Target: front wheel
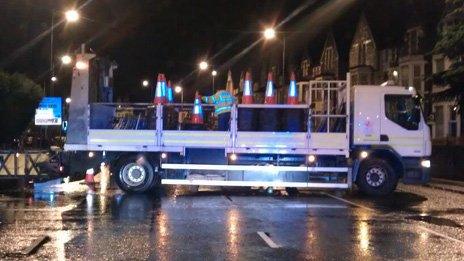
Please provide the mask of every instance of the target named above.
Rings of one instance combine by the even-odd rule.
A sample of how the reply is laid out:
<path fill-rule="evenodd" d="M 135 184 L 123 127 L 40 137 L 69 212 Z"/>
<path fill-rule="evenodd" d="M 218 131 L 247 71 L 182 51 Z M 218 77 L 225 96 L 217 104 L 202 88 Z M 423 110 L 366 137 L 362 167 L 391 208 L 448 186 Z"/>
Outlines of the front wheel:
<path fill-rule="evenodd" d="M 132 156 L 122 160 L 120 164 L 118 164 L 116 171 L 116 182 L 121 189 L 126 192 L 130 192 L 141 193 L 146 192 L 152 189 L 157 183 L 158 177 L 153 166 L 145 157 L 140 157 Z"/>
<path fill-rule="evenodd" d="M 387 195 L 393 192 L 397 185 L 398 181 L 398 177 L 391 166 L 386 161 L 379 159 L 372 158 L 374 159 L 365 159 L 361 164 L 357 178 L 356 183 L 360 190 L 364 193 L 373 196 L 382 196 Z"/>

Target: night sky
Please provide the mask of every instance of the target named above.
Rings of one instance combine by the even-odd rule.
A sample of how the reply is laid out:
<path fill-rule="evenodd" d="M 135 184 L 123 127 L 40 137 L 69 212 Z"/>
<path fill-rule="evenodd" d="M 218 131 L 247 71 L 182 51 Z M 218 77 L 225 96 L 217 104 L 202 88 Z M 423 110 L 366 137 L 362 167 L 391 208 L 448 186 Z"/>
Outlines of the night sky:
<path fill-rule="evenodd" d="M 60 67 L 58 57 L 65 53 L 77 49 L 80 43 L 84 42 L 98 55 L 109 57 L 118 63 L 115 82 L 116 96 L 134 101 L 148 101 L 148 90 L 142 89 L 140 82 L 146 78 L 154 80 L 158 72 L 163 72 L 175 82 L 180 81 L 190 95 L 197 88 L 206 94 L 210 88 L 211 78 L 210 73 L 197 73 L 197 64 L 203 58 L 219 70 L 216 87 L 225 84 L 227 70 L 231 68 L 237 85 L 241 71 L 252 68 L 256 76 L 260 67 L 280 62 L 281 42 L 259 42 L 243 55 L 237 55 L 261 38 L 260 31 L 268 26 L 283 23 L 279 29 L 286 32 L 288 47 L 288 62 L 297 64 L 301 55 L 319 51 L 327 32 L 332 28 L 344 29 L 347 25 L 354 26 L 361 11 L 380 12 L 392 19 L 405 20 L 405 9 L 402 3 L 410 1 L 396 0 L 387 1 L 363 0 L 298 1 L 294 0 L 233 0 L 151 0 L 104 0 L 82 1 L 52 0 L 0 0 L 0 28 L 2 32 L 0 40 L 0 68 L 8 71 L 25 73 L 40 84 L 48 84 L 50 75 L 49 68 L 50 29 L 52 13 L 55 9 L 56 21 L 63 17 L 62 11 L 73 7 L 79 8 L 83 18 L 78 24 L 60 24 L 55 29 L 55 62 L 58 67 L 58 93 L 66 97 L 69 91 L 70 67 Z M 391 29 L 399 32 L 405 28 Z"/>

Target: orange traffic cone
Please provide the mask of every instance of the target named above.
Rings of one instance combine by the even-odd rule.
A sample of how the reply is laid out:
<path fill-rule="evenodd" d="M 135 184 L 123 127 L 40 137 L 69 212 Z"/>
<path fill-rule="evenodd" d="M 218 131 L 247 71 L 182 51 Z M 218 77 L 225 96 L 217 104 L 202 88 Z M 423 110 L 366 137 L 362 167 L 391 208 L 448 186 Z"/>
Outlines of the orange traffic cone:
<path fill-rule="evenodd" d="M 87 185 L 90 185 L 95 183 L 94 176 L 94 169 L 92 168 L 88 169 L 87 169 L 85 177 L 85 181 Z"/>
<path fill-rule="evenodd" d="M 193 112 L 191 119 L 191 124 L 203 124 L 203 114 L 201 102 L 201 97 L 197 91 L 195 95 L 195 96 Z"/>
<path fill-rule="evenodd" d="M 287 104 L 289 104 L 293 105 L 298 104 L 298 90 L 296 84 L 296 80 L 295 73 L 293 72 L 291 72 L 289 89 L 288 94 L 287 100 Z"/>
<path fill-rule="evenodd" d="M 276 99 L 274 89 L 273 77 L 272 72 L 269 72 L 268 74 L 268 78 L 265 95 L 265 104 L 276 104 Z"/>
<path fill-rule="evenodd" d="M 162 73 L 158 74 L 156 87 L 155 94 L 154 103 L 157 104 L 162 104 L 166 103 L 166 80 L 164 74 L 160 74 Z"/>
<path fill-rule="evenodd" d="M 244 85 L 243 90 L 242 103 L 245 104 L 253 104 L 253 90 L 251 77 L 251 73 L 247 71 L 245 75 Z"/>

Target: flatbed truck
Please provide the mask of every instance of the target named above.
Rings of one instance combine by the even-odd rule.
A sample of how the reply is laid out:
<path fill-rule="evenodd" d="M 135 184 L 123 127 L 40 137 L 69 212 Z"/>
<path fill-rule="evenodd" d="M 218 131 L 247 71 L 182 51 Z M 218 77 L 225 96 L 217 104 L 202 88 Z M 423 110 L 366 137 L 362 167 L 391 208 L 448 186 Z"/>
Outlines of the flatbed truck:
<path fill-rule="evenodd" d="M 396 86 L 351 86 L 349 74 L 346 81 L 310 81 L 297 83 L 301 104 L 295 105 L 277 104 L 233 104 L 229 131 L 216 131 L 212 126 L 192 130 L 185 122 L 185 116 L 192 113 L 194 104 L 99 103 L 89 83 L 91 78 L 88 66 L 80 69 L 74 68 L 69 109 L 67 140 L 64 149 L 70 154 L 72 169 L 82 171 L 97 167 L 100 163 L 109 164 L 117 183 L 122 190 L 129 192 L 145 192 L 155 189 L 160 185 L 215 186 L 238 186 L 268 188 L 351 189 L 355 183 L 361 192 L 371 195 L 386 195 L 394 191 L 399 181 L 410 184 L 423 184 L 429 181 L 431 146 L 430 131 L 421 112 L 420 103 L 414 89 Z M 264 131 L 258 127 L 254 129 L 244 128 L 240 116 L 243 110 L 254 111 L 256 115 L 265 115 L 272 110 L 268 115 L 280 124 Z M 289 130 L 283 122 L 288 119 L 297 120 L 299 128 Z M 206 122 L 211 122 L 211 106 L 202 104 Z M 87 63 L 94 57 L 85 53 L 76 58 Z M 266 124 L 262 118 L 256 118 L 256 125 Z"/>

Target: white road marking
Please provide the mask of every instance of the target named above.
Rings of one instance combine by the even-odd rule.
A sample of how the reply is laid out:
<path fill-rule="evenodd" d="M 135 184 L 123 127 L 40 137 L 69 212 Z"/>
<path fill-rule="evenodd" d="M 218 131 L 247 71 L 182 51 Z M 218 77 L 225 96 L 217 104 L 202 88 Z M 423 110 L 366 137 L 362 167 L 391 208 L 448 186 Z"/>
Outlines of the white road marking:
<path fill-rule="evenodd" d="M 280 248 L 280 246 L 273 241 L 272 240 L 267 234 L 262 231 L 258 231 L 257 234 L 265 241 L 268 246 L 275 249 L 276 248 Z"/>
<path fill-rule="evenodd" d="M 60 213 L 64 212 L 69 211 L 75 208 L 83 202 L 83 200 L 77 201 L 79 202 L 69 204 L 65 206 L 60 207 L 56 207 L 36 208 L 7 208 L 7 206 L 2 206 L 0 207 L 5 207 L 5 210 L 8 211 L 17 211 L 36 212 L 60 212 Z"/>
<path fill-rule="evenodd" d="M 464 241 L 462 241 L 460 240 L 447 235 L 433 230 L 420 225 L 418 225 L 418 228 L 438 236 L 452 241 L 464 245 Z M 374 212 L 375 213 L 379 213 L 375 209 L 367 207 L 351 201 L 335 196 L 325 192 L 323 192 L 323 194 L 351 205 L 362 208 L 363 209 Z"/>
<path fill-rule="evenodd" d="M 372 208 L 367 207 L 356 203 L 333 195 L 325 192 L 323 192 L 323 194 L 348 204 L 351 205 L 367 210 L 372 212 L 376 212 L 376 210 Z"/>
<path fill-rule="evenodd" d="M 423 226 L 418 226 L 419 228 L 427 232 L 438 236 L 455 242 L 463 245 L 464 247 L 464 241 L 457 239 L 433 230 L 425 227 Z"/>

